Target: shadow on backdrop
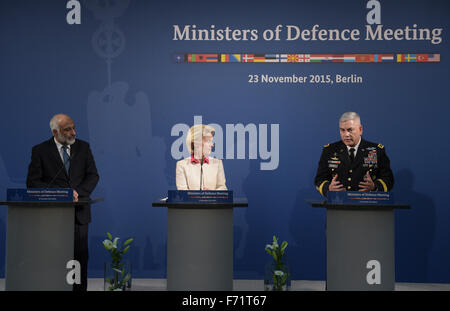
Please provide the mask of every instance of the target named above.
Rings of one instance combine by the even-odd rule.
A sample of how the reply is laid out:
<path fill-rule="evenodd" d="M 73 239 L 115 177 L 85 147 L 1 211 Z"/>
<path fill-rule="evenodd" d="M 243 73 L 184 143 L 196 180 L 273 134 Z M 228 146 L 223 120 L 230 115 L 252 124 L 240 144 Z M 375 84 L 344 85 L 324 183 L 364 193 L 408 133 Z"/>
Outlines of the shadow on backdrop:
<path fill-rule="evenodd" d="M 322 208 L 314 208 L 306 202 L 307 199 L 320 201 L 325 199 L 314 189 L 314 183 L 315 169 L 313 168 L 307 173 L 312 187 L 306 188 L 302 188 L 297 191 L 295 205 L 290 216 L 289 227 L 289 232 L 292 237 L 292 241 L 289 252 L 291 258 L 295 258 L 295 265 L 291 266 L 293 279 L 298 280 L 325 280 L 326 276 L 326 236 L 325 231 L 326 211 Z"/>
<path fill-rule="evenodd" d="M 414 190 L 415 176 L 409 169 L 401 169 L 395 175 L 395 186 L 393 190 L 396 202 L 405 203 L 411 206 L 410 210 L 397 210 L 395 219 L 396 229 L 396 239 L 395 243 L 396 247 L 396 282 L 427 282 L 429 279 L 429 254 L 433 244 L 435 236 L 436 210 L 434 202 L 431 197 Z"/>

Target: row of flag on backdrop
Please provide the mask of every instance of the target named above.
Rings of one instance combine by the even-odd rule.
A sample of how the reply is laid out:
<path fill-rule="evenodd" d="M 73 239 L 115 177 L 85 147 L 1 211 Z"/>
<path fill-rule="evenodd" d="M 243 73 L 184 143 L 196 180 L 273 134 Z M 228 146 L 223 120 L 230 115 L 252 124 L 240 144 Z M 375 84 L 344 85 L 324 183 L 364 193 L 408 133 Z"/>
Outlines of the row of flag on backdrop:
<path fill-rule="evenodd" d="M 187 53 L 185 54 L 173 54 L 173 61 L 176 63 L 306 63 L 341 62 L 372 63 L 395 62 L 399 63 L 412 62 L 440 62 L 440 54 L 193 54 Z"/>

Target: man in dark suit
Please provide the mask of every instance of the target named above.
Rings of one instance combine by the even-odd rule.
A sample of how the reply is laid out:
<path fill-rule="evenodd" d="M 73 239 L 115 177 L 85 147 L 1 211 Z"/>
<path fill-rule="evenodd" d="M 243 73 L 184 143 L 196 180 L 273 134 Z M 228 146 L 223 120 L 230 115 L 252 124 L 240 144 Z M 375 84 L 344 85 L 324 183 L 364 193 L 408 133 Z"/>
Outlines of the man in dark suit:
<path fill-rule="evenodd" d="M 98 183 L 99 177 L 93 156 L 88 143 L 75 138 L 76 134 L 74 122 L 68 115 L 62 114 L 57 114 L 51 119 L 50 124 L 53 136 L 52 138 L 32 148 L 31 162 L 29 166 L 27 178 L 27 188 L 72 188 L 75 202 L 81 201 L 88 198 Z M 81 266 L 81 284 L 75 284 L 73 290 L 87 290 L 88 239 L 88 225 L 91 220 L 91 213 L 89 205 L 76 205 L 75 210 L 75 222 L 74 259 L 79 261 Z"/>
<path fill-rule="evenodd" d="M 327 191 L 382 191 L 386 192 L 391 190 L 394 184 L 394 179 L 393 174 L 390 168 L 390 161 L 383 145 L 370 142 L 361 138 L 363 130 L 359 115 L 354 112 L 346 112 L 341 117 L 339 122 L 341 141 L 325 145 L 323 149 L 315 179 L 315 184 L 316 188 L 323 196 L 327 196 Z"/>

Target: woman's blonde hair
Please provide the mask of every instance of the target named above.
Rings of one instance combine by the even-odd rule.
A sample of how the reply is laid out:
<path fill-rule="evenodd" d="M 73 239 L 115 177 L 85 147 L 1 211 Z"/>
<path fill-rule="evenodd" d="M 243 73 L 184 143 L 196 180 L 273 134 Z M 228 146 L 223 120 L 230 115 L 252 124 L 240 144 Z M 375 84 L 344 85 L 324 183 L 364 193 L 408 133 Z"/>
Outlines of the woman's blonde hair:
<path fill-rule="evenodd" d="M 189 130 L 186 139 L 186 144 L 188 149 L 191 155 L 194 151 L 194 142 L 198 142 L 201 143 L 204 136 L 210 135 L 214 136 L 215 132 L 214 128 L 208 125 L 200 124 L 199 124 L 192 126 Z"/>

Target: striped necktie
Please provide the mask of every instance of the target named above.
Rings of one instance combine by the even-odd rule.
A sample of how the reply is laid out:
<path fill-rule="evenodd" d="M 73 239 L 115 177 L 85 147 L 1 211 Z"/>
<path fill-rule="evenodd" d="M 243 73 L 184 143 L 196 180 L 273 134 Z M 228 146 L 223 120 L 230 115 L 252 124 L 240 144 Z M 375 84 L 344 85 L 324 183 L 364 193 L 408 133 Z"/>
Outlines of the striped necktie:
<path fill-rule="evenodd" d="M 67 152 L 68 147 L 65 145 L 62 146 L 63 152 L 63 158 L 64 164 L 67 174 L 69 174 L 70 162 L 70 157 Z"/>

